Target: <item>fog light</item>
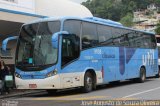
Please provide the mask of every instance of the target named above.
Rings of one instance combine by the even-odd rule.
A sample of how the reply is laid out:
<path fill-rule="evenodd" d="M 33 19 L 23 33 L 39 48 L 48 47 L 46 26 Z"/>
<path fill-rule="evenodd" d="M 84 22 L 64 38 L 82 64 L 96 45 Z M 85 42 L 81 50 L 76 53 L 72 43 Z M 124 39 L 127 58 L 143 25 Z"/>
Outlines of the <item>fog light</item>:
<path fill-rule="evenodd" d="M 17 73 L 15 73 L 15 77 L 21 78 L 21 75 Z"/>
<path fill-rule="evenodd" d="M 55 70 L 50 72 L 46 75 L 46 78 L 49 77 L 56 75 L 58 72 L 55 68 Z"/>

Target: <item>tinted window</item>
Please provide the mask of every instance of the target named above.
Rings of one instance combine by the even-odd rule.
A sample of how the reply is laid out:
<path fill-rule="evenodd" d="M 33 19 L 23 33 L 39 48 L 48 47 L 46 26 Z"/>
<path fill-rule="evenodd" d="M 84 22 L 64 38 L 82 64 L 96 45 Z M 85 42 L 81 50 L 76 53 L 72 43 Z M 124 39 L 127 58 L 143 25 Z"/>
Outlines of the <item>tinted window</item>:
<path fill-rule="evenodd" d="M 129 47 L 129 40 L 128 35 L 130 32 L 130 31 L 125 29 L 121 29 L 121 36 L 120 45 L 122 46 Z"/>
<path fill-rule="evenodd" d="M 143 33 L 141 32 L 134 32 L 134 44 L 132 45 L 136 45 L 133 47 L 144 48 L 143 37 Z"/>
<path fill-rule="evenodd" d="M 129 32 L 125 30 L 120 28 L 114 28 L 113 26 L 112 30 L 113 42 L 113 44 L 116 46 L 128 46 L 128 38 L 126 34 Z"/>
<path fill-rule="evenodd" d="M 98 33 L 99 43 L 101 45 L 107 45 L 105 46 L 109 45 L 113 45 L 112 36 L 111 29 L 112 28 L 108 26 L 98 25 L 97 28 Z"/>
<path fill-rule="evenodd" d="M 52 64 L 55 64 L 57 61 L 58 55 L 58 50 L 52 47 L 51 39 L 53 34 L 60 31 L 60 22 L 56 21 L 52 21 L 54 22 L 44 22 L 36 24 L 36 23 L 23 26 L 21 31 L 17 47 L 16 61 L 16 65 L 20 68 L 27 71 L 38 70 L 36 71 L 40 70 L 45 69 L 43 68 L 48 67 Z M 34 66 L 39 66 L 37 67 L 32 67 Z"/>
<path fill-rule="evenodd" d="M 144 32 L 143 36 L 143 40 L 142 40 L 144 44 L 144 48 L 155 48 L 156 46 L 156 40 L 154 36 L 149 34 L 145 34 Z"/>
<path fill-rule="evenodd" d="M 120 41 L 120 38 L 119 38 L 121 35 L 121 30 L 117 28 L 112 27 L 112 30 L 113 42 L 114 45 L 119 46 L 120 44 L 119 45 Z"/>
<path fill-rule="evenodd" d="M 141 41 L 142 39 L 141 33 L 134 31 L 131 30 L 128 34 L 129 46 L 130 47 L 135 47 L 133 48 L 138 47 L 143 47 L 143 42 Z"/>
<path fill-rule="evenodd" d="M 127 47 L 131 47 L 135 45 L 134 44 L 132 41 L 132 37 L 134 36 L 134 32 L 130 30 L 126 29 L 123 29 L 122 34 L 124 37 L 124 45 L 123 43 L 121 44 Z M 132 43 L 131 44 L 131 42 L 132 42 Z"/>
<path fill-rule="evenodd" d="M 36 58 L 35 61 L 38 64 L 52 64 L 56 62 L 57 60 L 57 49 L 53 48 L 52 45 L 51 41 L 52 37 L 53 34 L 59 31 L 60 31 L 60 22 L 43 22 L 45 23 L 40 23 L 39 28 L 37 34 L 33 40 L 34 40 L 34 57 Z"/>
<path fill-rule="evenodd" d="M 157 44 L 156 40 L 155 35 L 150 35 L 151 37 L 151 48 L 156 48 L 157 46 L 157 45 L 156 42 Z"/>
<path fill-rule="evenodd" d="M 76 36 L 80 36 L 81 28 L 81 21 L 73 20 L 68 20 L 64 22 L 64 31 L 67 31 L 71 34 L 75 34 Z"/>
<path fill-rule="evenodd" d="M 127 36 L 128 36 L 129 42 L 129 47 L 145 48 L 155 48 L 156 46 L 156 40 L 154 35 L 149 34 L 141 32 L 134 31 L 130 31 Z"/>
<path fill-rule="evenodd" d="M 83 22 L 82 25 L 82 49 L 85 49 L 99 45 L 98 44 L 98 40 L 97 31 L 96 24 L 89 23 L 85 22 Z"/>
<path fill-rule="evenodd" d="M 112 34 L 113 38 L 117 38 L 117 37 L 121 36 L 122 32 L 121 34 L 121 29 L 119 28 L 112 27 Z"/>
<path fill-rule="evenodd" d="M 79 38 L 76 38 L 78 37 L 74 35 L 70 35 L 68 36 L 64 35 L 62 41 L 62 66 L 63 66 L 76 59 L 79 57 L 80 49 L 80 45 Z"/>

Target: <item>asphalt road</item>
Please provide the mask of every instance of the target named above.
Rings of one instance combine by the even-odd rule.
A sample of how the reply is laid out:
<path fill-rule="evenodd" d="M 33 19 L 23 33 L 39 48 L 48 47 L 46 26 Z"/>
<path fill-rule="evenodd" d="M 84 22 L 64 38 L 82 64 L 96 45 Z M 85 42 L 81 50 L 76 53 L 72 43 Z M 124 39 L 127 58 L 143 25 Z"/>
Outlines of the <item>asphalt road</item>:
<path fill-rule="evenodd" d="M 79 89 L 70 90 L 64 91 L 59 92 L 54 95 L 48 95 L 47 92 L 39 93 L 35 94 L 31 94 L 24 97 L 19 97 L 6 99 L 9 100 L 12 102 L 18 102 L 18 106 L 84 106 L 92 106 L 93 104 L 89 102 L 92 100 L 160 100 L 160 79 L 153 78 L 149 78 L 145 83 L 136 83 L 132 81 L 125 81 L 120 83 L 108 84 L 107 85 L 98 87 L 98 89 L 92 92 L 88 93 L 81 93 Z M 6 101 L 1 101 L 4 102 L 8 102 Z"/>

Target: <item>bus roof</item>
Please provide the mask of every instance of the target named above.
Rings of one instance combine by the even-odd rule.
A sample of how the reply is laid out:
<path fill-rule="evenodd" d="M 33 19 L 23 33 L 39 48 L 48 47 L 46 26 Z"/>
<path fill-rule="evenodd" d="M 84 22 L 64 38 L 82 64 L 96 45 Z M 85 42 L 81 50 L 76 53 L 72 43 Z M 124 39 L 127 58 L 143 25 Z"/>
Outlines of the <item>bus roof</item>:
<path fill-rule="evenodd" d="M 58 18 L 48 17 L 50 18 L 46 18 L 35 20 L 29 23 L 24 24 L 24 25 L 36 23 L 42 22 L 53 21 L 59 20 L 59 21 L 63 22 L 67 20 L 73 19 L 74 20 L 79 20 L 93 23 L 105 25 L 113 27 L 121 28 L 124 29 L 136 31 L 150 34 L 155 35 L 153 32 L 151 32 L 140 30 L 135 29 L 123 26 L 121 23 L 107 19 L 105 19 L 94 17 L 88 17 L 84 18 L 76 17 L 56 17 Z"/>

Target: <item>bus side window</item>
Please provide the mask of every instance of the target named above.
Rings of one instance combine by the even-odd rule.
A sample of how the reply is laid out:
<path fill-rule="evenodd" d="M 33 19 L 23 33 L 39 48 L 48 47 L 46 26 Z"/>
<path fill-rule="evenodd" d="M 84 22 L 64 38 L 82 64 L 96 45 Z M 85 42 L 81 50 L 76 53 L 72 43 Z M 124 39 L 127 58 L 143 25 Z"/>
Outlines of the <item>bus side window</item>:
<path fill-rule="evenodd" d="M 66 35 L 68 36 L 63 36 L 62 43 L 62 66 L 64 66 L 74 60 L 78 58 L 80 53 L 80 43 L 78 39 L 80 38 L 78 38 L 74 35 Z"/>
<path fill-rule="evenodd" d="M 97 28 L 96 24 L 91 23 L 87 22 L 82 22 L 82 39 L 81 37 L 82 41 L 82 49 L 87 49 L 93 47 L 98 46 L 98 39 L 97 32 Z"/>
<path fill-rule="evenodd" d="M 98 25 L 97 24 L 97 29 L 99 44 L 101 46 L 110 46 L 108 45 L 112 46 L 113 45 L 113 41 L 112 36 L 111 27 L 110 26 Z"/>
<path fill-rule="evenodd" d="M 145 33 L 143 35 L 143 39 L 142 40 L 144 44 L 144 48 L 156 48 L 156 37 L 155 39 L 154 35 L 150 35 Z"/>
<path fill-rule="evenodd" d="M 155 36 L 151 35 L 151 48 L 156 48 L 156 40 Z"/>

